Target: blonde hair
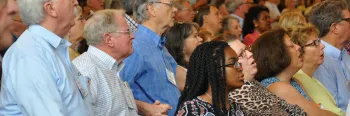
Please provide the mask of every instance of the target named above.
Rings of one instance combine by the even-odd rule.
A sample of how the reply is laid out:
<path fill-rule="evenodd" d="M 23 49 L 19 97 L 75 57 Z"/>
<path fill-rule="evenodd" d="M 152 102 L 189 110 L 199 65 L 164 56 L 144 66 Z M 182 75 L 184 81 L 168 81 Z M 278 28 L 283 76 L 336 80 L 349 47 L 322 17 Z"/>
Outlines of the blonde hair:
<path fill-rule="evenodd" d="M 283 13 L 279 20 L 278 24 L 281 28 L 286 29 L 291 28 L 297 25 L 302 25 L 307 23 L 306 19 L 301 12 L 295 11 L 291 11 Z"/>
<path fill-rule="evenodd" d="M 294 43 L 299 45 L 300 46 L 304 46 L 309 39 L 310 36 L 313 35 L 317 37 L 319 33 L 318 29 L 313 25 L 310 23 L 306 23 L 308 24 L 300 25 L 287 29 L 287 33 L 291 38 L 291 39 Z"/>

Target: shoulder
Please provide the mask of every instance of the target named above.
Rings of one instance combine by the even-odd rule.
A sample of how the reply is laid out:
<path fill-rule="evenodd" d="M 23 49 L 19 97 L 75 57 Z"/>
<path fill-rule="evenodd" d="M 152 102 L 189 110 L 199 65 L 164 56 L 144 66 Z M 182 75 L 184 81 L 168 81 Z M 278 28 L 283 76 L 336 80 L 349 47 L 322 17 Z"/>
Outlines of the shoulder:
<path fill-rule="evenodd" d="M 207 111 L 211 111 L 211 106 L 196 98 L 193 99 L 182 103 L 177 113 L 177 116 L 196 116 L 206 114 L 209 112 Z"/>
<path fill-rule="evenodd" d="M 283 95 L 281 96 L 295 94 L 300 94 L 293 86 L 287 83 L 283 82 L 276 82 L 272 84 L 268 87 L 267 87 L 269 91 L 270 91 L 278 96 Z"/>

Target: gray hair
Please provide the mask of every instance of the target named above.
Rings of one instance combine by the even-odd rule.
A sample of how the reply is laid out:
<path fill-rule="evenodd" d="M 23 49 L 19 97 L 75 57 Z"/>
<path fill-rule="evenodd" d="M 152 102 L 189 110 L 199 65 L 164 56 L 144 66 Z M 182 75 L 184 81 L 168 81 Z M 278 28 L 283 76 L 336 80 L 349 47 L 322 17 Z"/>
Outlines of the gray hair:
<path fill-rule="evenodd" d="M 104 34 L 113 32 L 118 30 L 119 26 L 119 24 L 115 21 L 115 17 L 118 16 L 124 17 L 125 14 L 123 10 L 115 10 L 110 9 L 106 10 L 102 10 L 95 12 L 93 16 L 87 21 L 84 27 L 84 31 L 83 36 L 86 40 L 88 45 L 96 46 L 104 41 Z"/>
<path fill-rule="evenodd" d="M 229 2 L 225 4 L 228 12 L 232 14 L 233 13 L 237 10 L 239 6 L 243 3 L 242 0 L 230 0 Z"/>
<path fill-rule="evenodd" d="M 135 19 L 136 17 L 137 22 L 142 23 L 147 20 L 149 19 L 149 17 L 147 13 L 147 8 L 146 8 L 148 3 L 153 2 L 158 2 L 158 0 L 135 0 L 135 8 L 137 8 L 133 11 L 135 11 L 134 13 Z"/>
<path fill-rule="evenodd" d="M 29 25 L 38 24 L 43 21 L 44 17 L 44 9 L 43 7 L 44 3 L 52 1 L 57 1 L 55 0 L 17 0 L 18 6 L 19 6 L 20 14 L 22 18 L 24 24 Z"/>
<path fill-rule="evenodd" d="M 225 31 L 230 30 L 228 29 L 232 27 L 230 27 L 231 25 L 231 20 L 235 20 L 239 22 L 239 19 L 235 17 L 231 16 L 227 16 L 229 17 L 224 18 L 222 23 L 223 31 Z"/>
<path fill-rule="evenodd" d="M 346 2 L 343 0 L 325 0 L 327 1 L 323 1 L 315 5 L 310 12 L 310 22 L 316 26 L 319 30 L 320 31 L 319 36 L 319 37 L 323 37 L 330 31 L 330 27 L 332 24 L 333 23 L 341 21 L 341 20 L 343 17 L 343 10 L 348 10 Z"/>
<path fill-rule="evenodd" d="M 135 0 L 121 0 L 121 5 L 125 11 L 127 13 L 125 14 L 132 15 L 133 13 L 133 12 Z"/>

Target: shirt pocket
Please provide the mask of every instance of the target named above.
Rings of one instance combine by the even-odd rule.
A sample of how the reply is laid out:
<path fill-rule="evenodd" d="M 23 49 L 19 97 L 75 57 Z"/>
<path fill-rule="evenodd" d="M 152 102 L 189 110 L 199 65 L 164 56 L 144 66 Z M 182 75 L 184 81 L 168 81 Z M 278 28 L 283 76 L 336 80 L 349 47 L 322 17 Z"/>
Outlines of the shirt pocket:
<path fill-rule="evenodd" d="M 84 99 L 89 95 L 90 79 L 88 76 L 78 76 L 78 79 L 76 81 L 78 88 L 83 99 Z"/>
<path fill-rule="evenodd" d="M 136 104 L 134 98 L 134 97 L 130 88 L 129 84 L 127 82 L 123 82 L 126 94 L 126 98 L 127 104 L 129 109 L 136 109 L 137 110 Z"/>

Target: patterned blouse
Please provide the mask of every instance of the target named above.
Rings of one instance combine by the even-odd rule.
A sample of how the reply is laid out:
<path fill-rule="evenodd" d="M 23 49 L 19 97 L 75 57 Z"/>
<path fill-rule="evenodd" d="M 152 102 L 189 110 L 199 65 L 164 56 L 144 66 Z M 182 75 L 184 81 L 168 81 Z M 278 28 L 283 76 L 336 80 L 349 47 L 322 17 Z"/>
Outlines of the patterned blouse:
<path fill-rule="evenodd" d="M 180 107 L 180 108 L 177 113 L 177 116 L 215 116 L 214 111 L 214 110 L 213 106 L 206 101 L 202 99 L 198 96 L 198 97 L 193 99 L 189 101 L 184 102 Z M 231 106 L 227 115 L 228 116 L 244 116 L 245 113 L 242 111 L 240 106 L 236 104 L 230 104 L 230 106 Z"/>
<path fill-rule="evenodd" d="M 278 97 L 274 94 L 268 91 L 262 84 L 255 80 L 247 82 L 239 89 L 236 89 L 230 92 L 228 97 L 230 102 L 239 104 L 245 112 L 245 115 L 250 116 L 305 116 L 306 114 L 302 108 L 296 105 L 287 103 L 286 101 Z"/>
<path fill-rule="evenodd" d="M 290 82 L 291 85 L 305 98 L 309 101 L 310 101 L 310 98 L 309 97 L 299 84 L 292 78 Z M 267 87 L 276 82 L 280 82 L 280 80 L 276 77 L 269 77 L 271 78 L 267 78 L 261 81 L 262 84 L 266 87 Z"/>

